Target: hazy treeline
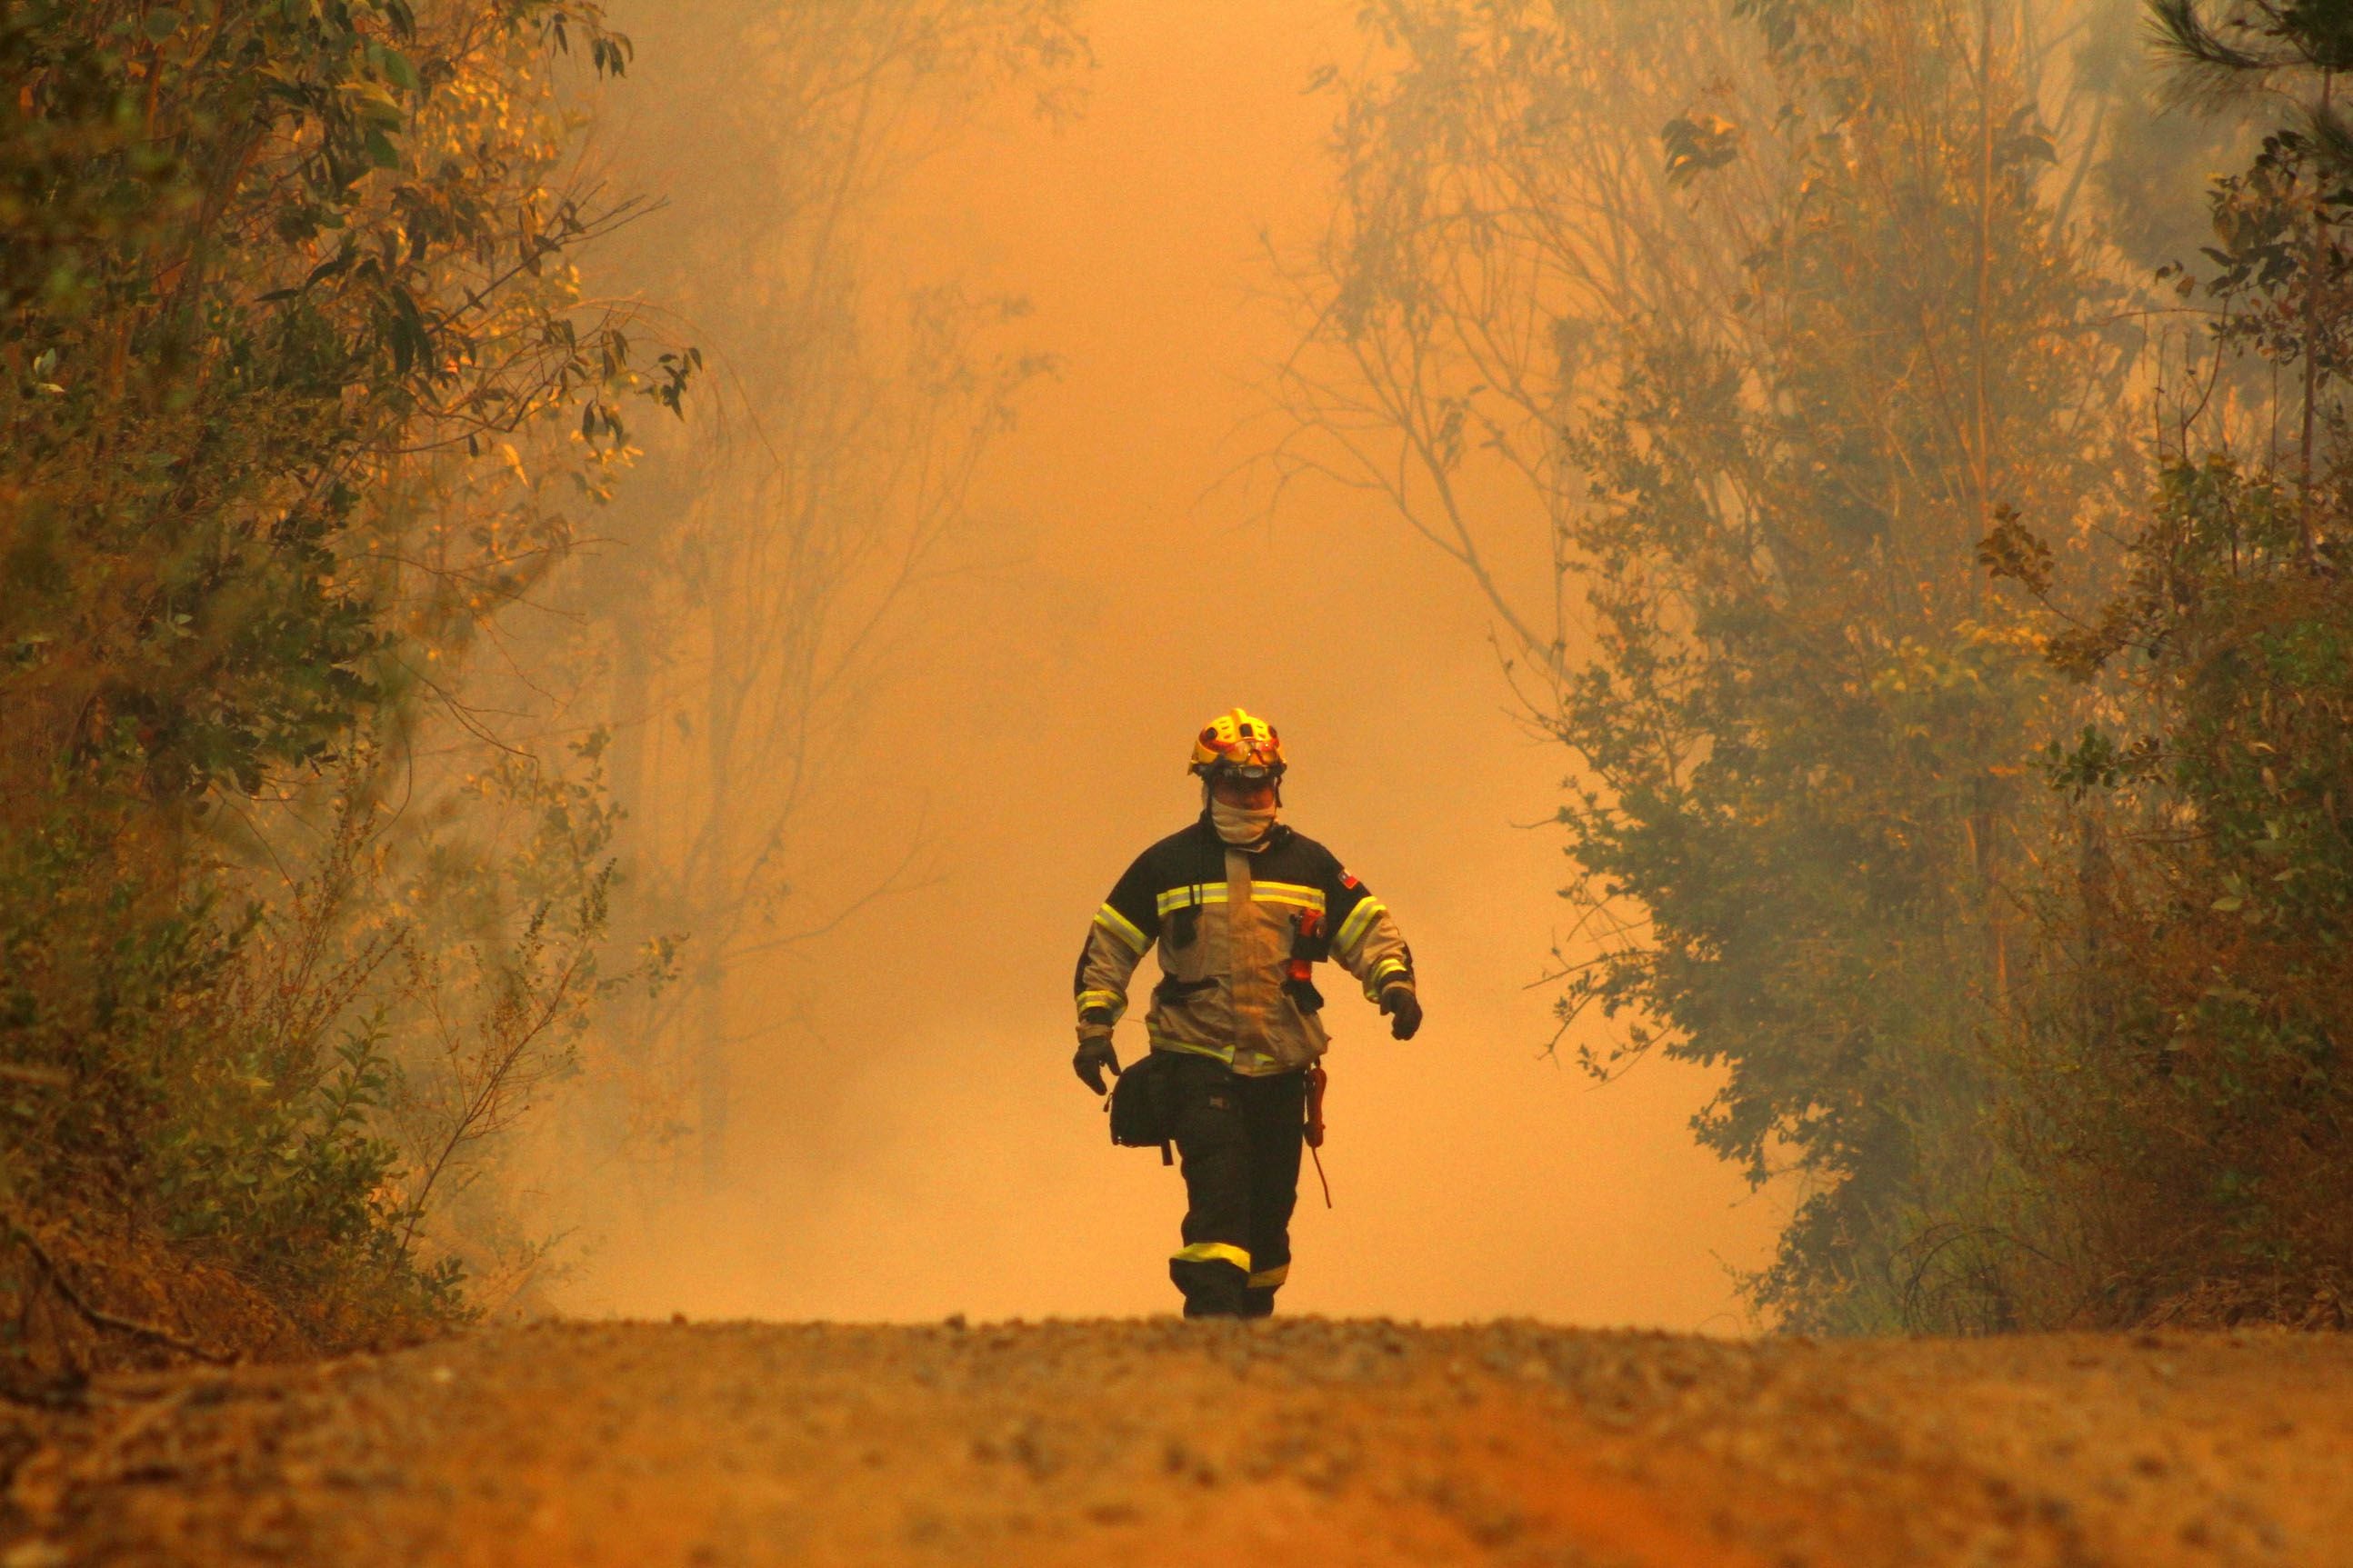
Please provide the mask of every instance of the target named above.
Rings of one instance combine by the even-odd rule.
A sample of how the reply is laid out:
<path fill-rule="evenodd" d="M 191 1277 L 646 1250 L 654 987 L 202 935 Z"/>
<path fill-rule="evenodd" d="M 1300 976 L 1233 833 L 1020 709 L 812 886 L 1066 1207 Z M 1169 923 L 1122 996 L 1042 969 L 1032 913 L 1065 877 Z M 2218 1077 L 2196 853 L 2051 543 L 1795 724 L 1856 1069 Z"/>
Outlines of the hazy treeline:
<path fill-rule="evenodd" d="M 855 222 L 925 92 L 1067 58 L 1079 47 L 1054 7 L 851 0 L 698 16 L 740 32 L 736 84 L 659 109 L 761 184 L 731 265 L 684 257 L 658 174 L 687 192 L 692 162 L 615 173 L 597 141 L 636 53 L 595 0 L 7 0 L 0 5 L 0 1207 L 12 1352 L 40 1362 L 94 1334 L 115 1343 L 346 1342 L 464 1315 L 527 1288 L 548 1244 L 508 1167 L 527 1114 L 569 1085 L 569 1152 L 610 1160 L 682 1125 L 715 1144 L 723 1094 L 670 1072 L 681 1005 L 712 1008 L 719 970 L 774 930 L 797 791 L 724 813 L 716 799 L 750 771 L 789 780 L 889 597 L 888 574 L 946 527 L 972 451 L 1028 367 L 987 363 L 971 343 L 976 303 L 927 299 L 885 354 L 868 340 Z M 617 506 L 649 430 L 693 404 L 702 437 L 659 444 L 643 497 Z M 680 777 L 659 734 L 692 735 L 702 757 Z M 586 279 L 582 254 L 603 247 L 628 278 Z M 733 347 L 703 374 L 706 328 Z"/>
<path fill-rule="evenodd" d="M 681 984 L 625 1010 L 638 1065 L 629 1094 L 615 1102 L 646 1163 L 640 1193 L 658 1196 L 686 1164 L 706 1187 L 726 1177 L 731 1065 L 776 1028 L 777 995 L 757 989 L 787 951 L 925 872 L 919 825 L 900 841 L 812 846 L 812 815 L 839 780 L 874 670 L 914 587 L 960 550 L 972 478 L 1023 385 L 1049 367 L 1015 342 L 1022 303 L 889 268 L 875 225 L 898 177 L 952 136 L 987 95 L 1015 85 L 1057 112 L 1085 48 L 1063 0 L 841 0 L 819 5 L 714 0 L 689 8 L 648 5 L 617 8 L 649 57 L 663 62 L 659 90 L 633 97 L 613 117 L 610 155 L 624 184 L 668 193 L 664 221 L 617 237 L 594 269 L 617 289 L 659 300 L 689 336 L 714 345 L 700 424 L 659 436 L 607 520 L 611 537 L 567 601 L 592 629 L 601 719 L 614 732 L 614 784 L 632 813 L 620 842 L 633 890 L 624 919 L 649 939 L 682 931 Z M 848 898 L 820 905 L 800 895 L 818 852 L 870 868 Z"/>
<path fill-rule="evenodd" d="M 2352 647 L 2341 581 L 2345 132 L 2321 91 L 2344 42 L 2304 10 L 2026 0 L 1396 0 L 1369 8 L 1377 65 L 1338 83 L 1342 196 L 1323 246 L 1291 268 L 1311 328 L 1281 390 L 1296 425 L 1280 462 L 1366 488 L 1485 592 L 1525 713 L 1576 758 L 1559 818 L 1574 872 L 1559 954 L 1561 1037 L 1604 1076 L 1655 1050 L 1723 1072 L 1697 1136 L 1756 1179 L 1798 1184 L 1796 1215 L 1750 1295 L 1771 1318 L 1799 1327 L 1983 1329 L 2198 1314 L 2308 1316 L 2353 1268 L 2342 1181 L 2353 1079 L 2335 1042 L 2346 919 L 2343 707 Z M 2255 153 L 2235 88 L 2258 78 L 2305 103 Z"/>

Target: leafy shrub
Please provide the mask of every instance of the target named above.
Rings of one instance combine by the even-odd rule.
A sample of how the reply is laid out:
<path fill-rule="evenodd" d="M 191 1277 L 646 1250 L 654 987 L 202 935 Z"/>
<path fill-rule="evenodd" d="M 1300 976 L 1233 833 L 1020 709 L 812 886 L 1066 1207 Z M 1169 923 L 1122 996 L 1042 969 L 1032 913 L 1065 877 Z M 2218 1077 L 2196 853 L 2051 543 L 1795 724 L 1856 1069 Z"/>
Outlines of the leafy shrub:
<path fill-rule="evenodd" d="M 677 409 L 692 359 L 670 353 L 641 375 L 620 315 L 583 306 L 568 254 L 628 216 L 562 188 L 574 130 L 547 68 L 576 47 L 596 71 L 617 75 L 628 56 L 591 0 L 0 0 L 0 419 L 11 435 L 0 490 L 0 1110 L 9 1123 L 0 1177 L 18 1232 L 51 1223 L 150 1230 L 269 1290 L 326 1342 L 464 1312 L 457 1266 L 418 1257 L 419 1205 L 397 1116 L 415 963 L 444 937 L 433 907 L 412 899 L 380 783 L 439 710 L 463 721 L 453 675 L 479 630 L 564 557 L 574 523 L 543 498 L 547 478 L 569 474 L 593 505 L 628 457 L 622 400 L 640 395 Z M 495 955 L 520 937 L 542 953 L 551 892 L 472 935 L 489 970 L 536 973 Z M 567 955 L 601 933 L 601 886 L 561 931 Z M 554 1008 L 569 1013 L 594 993 L 594 964 L 573 957 Z M 554 455 L 531 479 L 521 454 Z"/>

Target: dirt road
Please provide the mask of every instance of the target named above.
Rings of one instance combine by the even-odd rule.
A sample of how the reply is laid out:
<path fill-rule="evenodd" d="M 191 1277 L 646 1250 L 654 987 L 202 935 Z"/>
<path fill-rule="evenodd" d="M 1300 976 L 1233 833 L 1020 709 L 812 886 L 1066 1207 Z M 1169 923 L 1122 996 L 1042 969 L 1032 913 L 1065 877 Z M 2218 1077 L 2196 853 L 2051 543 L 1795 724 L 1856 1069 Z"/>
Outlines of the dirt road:
<path fill-rule="evenodd" d="M 321 1364 L 114 1377 L 15 1468 L 0 1568 L 161 1563 L 721 1565 L 738 1564 L 2353 1564 L 2353 1341 L 2279 1334 L 2066 1337 L 1968 1342 L 1738 1343 L 1512 1325 L 1424 1330 L 1366 1322 L 1186 1323 L 1168 1321 L 1018 1326 L 552 1325 Z"/>

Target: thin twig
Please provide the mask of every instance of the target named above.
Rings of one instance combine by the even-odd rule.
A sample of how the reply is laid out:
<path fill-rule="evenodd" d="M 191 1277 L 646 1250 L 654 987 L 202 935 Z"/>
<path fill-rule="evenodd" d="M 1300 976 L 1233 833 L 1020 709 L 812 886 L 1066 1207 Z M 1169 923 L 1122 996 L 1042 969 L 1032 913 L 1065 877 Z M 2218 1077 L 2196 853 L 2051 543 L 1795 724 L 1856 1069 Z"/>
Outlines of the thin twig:
<path fill-rule="evenodd" d="M 5 1226 L 11 1238 L 20 1244 L 63 1300 L 91 1326 L 133 1336 L 216 1366 L 234 1363 L 236 1357 L 214 1352 L 162 1327 L 112 1313 L 90 1304 L 43 1247 L 33 1231 L 14 1215 L 0 1211 L 0 1226 Z"/>

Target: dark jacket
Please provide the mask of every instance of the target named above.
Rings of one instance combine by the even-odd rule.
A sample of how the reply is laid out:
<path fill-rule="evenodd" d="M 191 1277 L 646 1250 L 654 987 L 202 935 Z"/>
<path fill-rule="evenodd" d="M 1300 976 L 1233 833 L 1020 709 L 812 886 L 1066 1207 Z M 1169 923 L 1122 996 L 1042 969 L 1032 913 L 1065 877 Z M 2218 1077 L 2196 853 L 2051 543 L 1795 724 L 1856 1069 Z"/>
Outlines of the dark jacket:
<path fill-rule="evenodd" d="M 1279 823 L 1261 844 L 1249 849 L 1225 845 L 1205 816 L 1145 851 L 1120 879 L 1092 921 L 1073 983 L 1082 1036 L 1108 1033 L 1126 1008 L 1129 980 L 1145 953 L 1157 942 L 1164 978 L 1155 989 L 1145 1025 L 1152 1049 L 1209 1055 L 1250 1076 L 1296 1070 L 1314 1062 L 1329 1044 L 1318 1014 L 1324 1001 L 1308 975 L 1319 961 L 1336 960 L 1374 1000 L 1388 986 L 1413 984 L 1411 954 L 1386 908 L 1321 845 Z"/>

